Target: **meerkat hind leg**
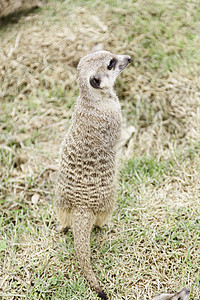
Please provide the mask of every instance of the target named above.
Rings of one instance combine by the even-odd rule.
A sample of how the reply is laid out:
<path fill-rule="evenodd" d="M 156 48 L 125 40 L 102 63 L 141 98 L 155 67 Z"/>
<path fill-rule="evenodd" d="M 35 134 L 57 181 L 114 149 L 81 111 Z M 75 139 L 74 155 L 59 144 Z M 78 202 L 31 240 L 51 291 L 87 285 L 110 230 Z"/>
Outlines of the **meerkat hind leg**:
<path fill-rule="evenodd" d="M 63 211 L 57 211 L 57 217 L 59 221 L 60 225 L 57 226 L 56 230 L 61 233 L 62 232 L 67 232 L 69 228 L 70 228 L 72 223 L 72 219 L 71 212 L 66 212 L 65 210 Z"/>
<path fill-rule="evenodd" d="M 56 227 L 56 231 L 60 233 L 65 233 L 69 230 L 70 226 L 63 227 L 62 225 L 57 225 Z"/>
<path fill-rule="evenodd" d="M 95 223 L 94 225 L 95 227 L 99 227 L 102 228 L 107 222 L 110 218 L 112 214 L 112 212 L 105 212 L 107 213 L 98 214 L 96 217 Z"/>

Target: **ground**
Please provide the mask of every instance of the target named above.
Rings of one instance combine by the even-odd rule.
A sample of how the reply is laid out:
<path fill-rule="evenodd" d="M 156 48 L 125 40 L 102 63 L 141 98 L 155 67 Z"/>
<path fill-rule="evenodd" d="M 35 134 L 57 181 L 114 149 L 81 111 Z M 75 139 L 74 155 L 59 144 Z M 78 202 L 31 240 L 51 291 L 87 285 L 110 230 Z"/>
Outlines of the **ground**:
<path fill-rule="evenodd" d="M 0 227 L 0 298 L 7 299 L 97 299 L 82 275 L 75 253 L 72 232 L 61 234 L 56 233 L 56 221 L 53 209 L 54 185 L 60 144 L 69 125 L 74 102 L 78 94 L 76 67 L 80 58 L 97 46 L 118 54 L 130 54 L 133 62 L 122 74 L 115 85 L 122 106 L 124 121 L 124 135 L 132 128 L 124 147 L 120 167 L 120 184 L 115 212 L 109 224 L 101 230 L 93 230 L 91 238 L 91 251 L 92 263 L 103 288 L 112 299 L 148 299 L 163 291 L 173 292 L 187 285 L 191 291 L 191 299 L 200 299 L 200 173 L 200 54 L 199 50 L 200 4 L 196 1 L 177 0 L 173 1 L 137 1 L 57 1 L 49 0 L 42 8 L 18 13 L 0 20 L 0 165 L 0 204 L 1 208 Z"/>

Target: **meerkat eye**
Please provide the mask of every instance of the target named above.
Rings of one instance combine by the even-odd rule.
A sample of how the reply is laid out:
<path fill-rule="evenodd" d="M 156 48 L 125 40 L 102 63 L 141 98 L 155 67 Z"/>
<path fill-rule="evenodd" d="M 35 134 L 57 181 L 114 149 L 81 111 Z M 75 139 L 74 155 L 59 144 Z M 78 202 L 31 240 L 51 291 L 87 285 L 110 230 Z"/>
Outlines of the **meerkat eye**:
<path fill-rule="evenodd" d="M 107 68 L 109 70 L 114 69 L 114 68 L 116 64 L 116 59 L 113 58 L 110 62 Z"/>

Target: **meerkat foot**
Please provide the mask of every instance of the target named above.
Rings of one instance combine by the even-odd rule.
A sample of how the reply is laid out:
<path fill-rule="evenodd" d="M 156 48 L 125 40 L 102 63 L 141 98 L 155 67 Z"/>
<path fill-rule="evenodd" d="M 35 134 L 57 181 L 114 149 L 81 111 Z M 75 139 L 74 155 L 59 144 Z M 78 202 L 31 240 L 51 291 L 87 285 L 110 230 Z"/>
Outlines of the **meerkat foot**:
<path fill-rule="evenodd" d="M 102 228 L 102 226 L 96 225 L 94 225 L 94 229 L 97 231 L 100 231 Z"/>
<path fill-rule="evenodd" d="M 61 225 L 57 225 L 56 227 L 56 231 L 59 233 L 64 233 L 69 232 L 67 231 L 71 228 L 67 226 L 68 227 L 62 227 Z"/>

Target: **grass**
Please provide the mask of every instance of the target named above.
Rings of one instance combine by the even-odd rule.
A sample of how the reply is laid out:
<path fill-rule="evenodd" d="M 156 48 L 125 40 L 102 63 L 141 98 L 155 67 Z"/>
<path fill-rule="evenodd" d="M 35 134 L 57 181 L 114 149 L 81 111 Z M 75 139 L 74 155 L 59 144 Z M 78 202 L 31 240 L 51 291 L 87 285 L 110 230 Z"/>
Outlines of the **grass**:
<path fill-rule="evenodd" d="M 187 285 L 191 291 L 191 299 L 200 299 L 199 291 L 200 214 L 200 185 L 199 174 L 200 170 L 199 117 L 199 17 L 200 7 L 197 1 L 150 1 L 148 6 L 144 1 L 71 1 L 67 2 L 50 0 L 43 8 L 1 20 L 0 33 L 0 133 L 0 206 L 1 210 L 0 223 L 0 299 L 97 299 L 83 277 L 75 253 L 72 231 L 65 234 L 58 234 L 55 229 L 56 223 L 53 207 L 55 174 L 59 147 L 69 125 L 74 102 L 78 94 L 78 88 L 76 78 L 76 66 L 80 58 L 95 45 L 102 42 L 105 48 L 114 52 L 131 54 L 134 63 L 121 75 L 115 86 L 121 101 L 126 125 L 134 125 L 135 131 L 123 150 L 127 159 L 122 161 L 120 175 L 120 187 L 115 211 L 109 225 L 100 230 L 93 230 L 91 237 L 91 254 L 94 270 L 104 289 L 112 299 L 151 299 L 154 295 L 164 291 L 173 292 Z"/>
<path fill-rule="evenodd" d="M 99 231 L 92 231 L 91 244 L 92 259 L 95 271 L 105 288 L 113 299 L 124 299 L 150 296 L 165 289 L 172 290 L 180 288 L 184 285 L 188 285 L 191 289 L 191 299 L 198 297 L 200 234 L 199 193 L 197 189 L 199 182 L 198 173 L 194 174 L 183 180 L 179 172 L 189 172 L 190 167 L 197 172 L 200 165 L 199 156 L 199 147 L 195 145 L 179 153 L 173 158 L 159 161 L 154 157 L 133 158 L 126 163 L 121 174 L 121 187 L 118 200 L 118 204 L 110 225 Z M 47 194 L 45 180 L 40 180 L 42 185 L 40 193 L 40 198 L 37 204 L 32 203 L 31 198 L 39 184 L 31 178 L 27 177 L 23 183 L 26 187 L 24 193 L 15 197 L 5 194 L 1 199 L 2 216 L 1 221 L 1 261 L 3 289 L 2 298 L 6 299 L 10 295 L 19 295 L 28 299 L 86 299 L 84 298 L 95 299 L 95 295 L 91 292 L 81 274 L 75 255 L 72 232 L 59 235 L 55 230 L 55 219 L 52 208 L 52 194 Z M 13 188 L 8 178 L 4 185 L 6 191 Z M 185 186 L 190 186 L 189 196 L 185 191 Z M 189 157 L 185 163 L 185 156 Z M 180 178 L 181 182 L 174 178 Z"/>

